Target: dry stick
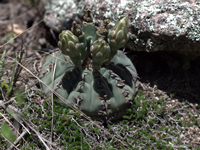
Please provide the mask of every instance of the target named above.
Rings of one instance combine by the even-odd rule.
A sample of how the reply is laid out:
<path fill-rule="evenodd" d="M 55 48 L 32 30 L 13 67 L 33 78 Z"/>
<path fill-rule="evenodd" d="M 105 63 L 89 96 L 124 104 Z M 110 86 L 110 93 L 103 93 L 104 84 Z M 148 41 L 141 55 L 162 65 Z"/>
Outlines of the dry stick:
<path fill-rule="evenodd" d="M 14 145 L 12 144 L 14 143 L 10 142 L 2 133 L 1 135 L 12 145 L 13 145 L 13 147 L 14 147 L 18 150 L 20 150 Z"/>
<path fill-rule="evenodd" d="M 11 102 L 9 101 L 13 101 L 13 99 L 10 100 L 5 103 L 1 100 L 0 103 L 0 107 L 3 107 L 8 113 L 8 109 L 11 105 L 8 106 L 8 108 L 6 108 L 5 104 Z M 7 122 L 11 125 L 9 126 L 12 126 L 13 130 L 14 128 L 18 134 L 20 134 L 12 124 L 6 117 L 7 116 L 4 116 L 0 111 L 0 116 L 1 114 L 2 118 L 3 116 L 6 121 Z M 2 94 L 2 95 L 5 101 L 5 99 L 3 93 L 3 91 Z M 0 87 L 1 91 L 2 91 L 2 87 L 1 89 Z M 11 107 L 10 109 L 12 109 Z"/>
<path fill-rule="evenodd" d="M 46 144 L 43 139 L 45 139 L 33 128 L 23 119 L 22 119 L 27 125 L 30 129 L 34 131 L 38 137 L 45 146 L 47 150 L 51 150 L 50 149 Z M 21 65 L 21 64 L 20 63 L 20 65 Z"/>
<path fill-rule="evenodd" d="M 1 99 L 0 102 L 0 107 L 3 107 L 7 112 L 9 107 L 10 109 L 15 110 L 13 111 L 18 112 L 16 108 L 11 105 L 6 106 L 8 107 L 7 109 L 5 105 L 5 104 L 11 102 L 9 101 L 13 101 L 13 99 L 10 99 L 10 100 L 4 103 Z M 9 124 L 13 127 L 13 130 L 14 128 L 18 135 L 20 134 L 18 130 L 16 130 L 16 129 L 9 121 L 6 117 L 4 117 L 4 115 L 0 113 Z M 27 132 L 29 132 L 30 135 L 30 133 L 27 128 L 20 122 L 15 118 L 15 120 L 16 120 L 25 128 Z M 25 142 L 26 142 L 24 138 L 22 138 Z M 2 96 L 4 97 L 3 93 Z M 0 89 L 2 90 L 1 87 Z"/>
<path fill-rule="evenodd" d="M 13 126 L 11 127 L 16 130 L 18 134 L 20 134 L 10 122 L 6 117 L 7 116 L 4 116 L 0 111 L 0 115 L 11 125 L 9 126 Z M 9 143 L 12 143 L 11 144 L 12 145 L 16 148 L 17 149 L 15 145 L 13 145 L 13 143 L 10 142 L 11 141 L 8 140 L 2 135 L 7 141 L 9 141 Z M 24 138 L 22 136 L 22 139 L 26 142 Z M 25 128 L 28 133 L 29 131 Z M 22 125 L 18 120 L 17 121 Z M 23 125 L 23 127 L 24 127 L 24 126 Z"/>
<path fill-rule="evenodd" d="M 13 40 L 18 37 L 25 32 L 26 32 L 35 26 L 42 22 L 44 19 L 43 19 L 36 24 L 27 29 L 22 33 L 17 35 L 13 38 L 4 44 L 0 46 L 0 48 L 3 47 L 9 43 Z"/>
<path fill-rule="evenodd" d="M 30 58 L 26 61 L 25 62 L 23 65 L 26 64 L 27 66 L 27 63 L 32 61 L 33 60 L 37 60 L 41 62 L 39 68 L 41 68 L 43 60 L 42 62 L 41 59 L 37 59 L 37 57 L 32 57 Z M 14 52 L 9 52 L 9 54 L 6 53 L 5 56 L 7 58 L 9 58 L 13 60 L 14 59 L 9 56 L 6 55 L 16 54 L 14 53 L 19 52 L 20 54 L 20 51 L 16 51 Z M 49 53 L 51 52 L 44 52 L 44 54 L 42 54 L 42 56 L 48 54 L 49 55 L 53 55 Z M 52 52 L 54 52 L 58 50 L 58 48 L 56 48 L 51 51 Z M 29 52 L 34 51 L 36 50 L 26 50 L 26 52 Z M 62 60 L 60 58 L 57 59 Z M 0 56 L 2 55 L 1 53 Z M 37 70 L 36 72 L 38 72 Z M 10 61 L 11 63 L 11 60 Z M 20 68 L 21 70 L 21 67 Z"/>
<path fill-rule="evenodd" d="M 15 129 L 15 128 L 9 120 L 7 119 L 5 115 L 0 112 L 0 115 L 8 122 L 10 126 L 12 126 L 13 129 Z M 16 131 L 18 132 L 17 129 Z M 20 134 L 19 132 L 18 134 Z"/>
<path fill-rule="evenodd" d="M 12 88 L 15 87 L 16 82 L 22 69 L 21 65 L 20 67 L 19 65 L 19 63 L 16 67 L 15 76 L 14 74 L 13 84 Z M 23 48 L 24 42 L 23 44 L 23 40 L 22 38 L 21 50 L 20 51 L 19 58 L 18 62 L 21 63 L 22 59 L 25 49 Z"/>
<path fill-rule="evenodd" d="M 53 67 L 52 78 L 52 90 L 54 87 L 53 88 L 54 85 L 54 76 L 56 68 L 57 61 L 57 57 L 56 56 L 55 65 L 53 66 L 54 68 Z M 51 132 L 51 141 L 52 143 L 52 139 L 53 135 L 52 136 L 53 128 L 53 116 L 54 118 L 53 109 L 53 92 L 52 95 L 52 119 Z M 54 57 L 54 52 L 53 54 L 53 59 Z"/>
<path fill-rule="evenodd" d="M 21 65 L 20 67 L 19 64 L 17 64 L 15 69 L 14 72 L 15 70 L 13 81 L 14 82 L 10 84 L 12 84 L 11 87 L 11 91 L 8 96 L 8 97 L 13 94 L 13 89 L 16 85 L 16 82 L 22 69 Z M 23 41 L 22 39 L 21 50 L 19 56 L 19 60 L 18 61 L 21 63 L 24 52 L 23 45 Z M 17 55 L 16 58 L 17 59 Z"/>
<path fill-rule="evenodd" d="M 110 136 L 115 138 L 115 136 L 114 136 L 104 129 L 99 125 L 97 124 L 85 114 L 76 107 L 72 105 L 61 96 L 50 87 L 47 85 L 36 76 L 28 69 L 18 62 L 16 61 L 20 66 L 21 66 L 28 72 L 33 76 L 40 82 L 43 84 L 54 94 L 61 100 L 65 103 L 72 109 L 79 112 L 81 114 L 87 119 L 93 123 L 94 124 L 101 129 Z M 124 144 L 122 145 L 128 147 L 125 143 L 120 140 L 116 138 L 121 144 Z M 124 138 L 117 136 L 122 139 Z"/>
<path fill-rule="evenodd" d="M 43 18 L 42 20 L 38 22 L 38 23 L 27 29 L 22 33 L 16 36 L 4 44 L 0 46 L 0 48 L 2 48 L 13 40 L 15 39 L 25 32 L 27 32 L 29 30 L 43 21 Z M 14 128 L 14 127 L 6 117 L 1 113 L 0 112 L 1 117 L 2 115 L 6 121 Z M 43 144 L 45 145 L 47 149 L 49 149 L 45 143 Z M 21 67 L 23 66 L 16 61 Z M 29 132 L 26 128 L 24 128 L 28 131 L 26 132 Z M 16 148 L 14 144 L 14 146 L 17 150 L 17 146 Z M 4 138 L 7 140 L 5 137 Z M 13 145 L 12 142 L 11 144 Z M 1 105 L 3 105 L 2 103 Z M 20 124 L 21 124 L 21 123 L 20 122 Z M 19 133 L 18 132 L 18 134 L 19 134 Z M 40 136 L 39 137 L 40 139 Z M 42 139 L 41 140 L 42 142 Z M 9 142 L 10 144 L 10 141 Z"/>
<path fill-rule="evenodd" d="M 14 111 L 19 114 L 20 114 L 16 108 L 11 105 L 6 106 L 8 107 L 7 109 L 5 105 L 3 104 L 5 104 L 1 99 L 0 101 L 0 106 L 2 106 L 8 113 L 9 109 L 8 111 L 8 108 L 13 110 Z M 27 131 L 29 133 L 30 135 L 30 133 L 26 127 L 17 119 L 20 118 L 20 116 L 14 117 L 15 116 L 11 116 L 18 121 Z M 7 122 L 10 124 L 11 124 L 11 125 L 15 130 L 15 128 L 11 123 Z M 17 130 L 18 134 L 21 134 L 18 132 Z M 11 101 L 10 99 L 9 101 Z M 2 115 L 3 115 L 3 114 L 2 113 Z M 17 118 L 17 117 L 18 117 L 19 118 Z"/>
<path fill-rule="evenodd" d="M 15 99 L 10 99 L 9 101 L 5 102 L 2 100 L 0 100 L 0 107 L 3 106 L 1 107 L 5 108 L 5 104 L 9 103 Z"/>
<path fill-rule="evenodd" d="M 20 141 L 18 140 L 22 140 L 21 139 L 27 132 L 27 130 L 23 130 L 23 132 L 13 143 L 9 148 L 9 150 L 11 150 L 14 146 L 15 145 Z"/>
<path fill-rule="evenodd" d="M 26 50 L 26 52 L 35 52 L 37 50 L 39 52 L 45 53 L 40 55 L 43 55 L 41 56 L 40 57 L 38 53 L 38 55 L 36 54 L 39 58 L 40 60 L 42 56 L 53 52 L 59 50 L 58 48 L 56 48 L 52 49 L 49 53 L 49 49 L 47 52 L 43 50 L 39 50 L 35 49 L 31 50 Z M 12 51 L 8 53 L 5 54 L 5 56 L 9 54 L 10 55 L 17 53 L 20 53 L 21 51 L 22 50 L 18 50 L 16 51 Z M 2 49 L 4 47 L 0 47 L 0 55 L 1 57 L 3 52 Z M 35 60 L 35 57 L 31 57 L 30 61 L 31 60 Z"/>
<path fill-rule="evenodd" d="M 53 142 L 49 141 L 46 139 L 42 137 L 41 137 L 45 142 L 51 145 L 56 147 L 58 145 L 55 143 L 51 143 Z"/>

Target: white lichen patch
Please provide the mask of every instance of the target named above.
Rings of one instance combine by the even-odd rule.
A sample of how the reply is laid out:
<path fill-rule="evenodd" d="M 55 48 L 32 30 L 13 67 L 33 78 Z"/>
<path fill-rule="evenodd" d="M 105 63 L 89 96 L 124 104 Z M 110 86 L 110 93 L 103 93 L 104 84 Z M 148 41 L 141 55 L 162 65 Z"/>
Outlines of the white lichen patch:
<path fill-rule="evenodd" d="M 191 3 L 182 1 L 183 0 L 163 0 L 157 1 L 149 0 L 145 0 L 141 2 L 139 2 L 136 4 L 133 3 L 133 6 L 137 5 L 137 11 L 135 19 L 130 24 L 136 28 L 140 28 L 137 23 L 138 19 L 142 19 L 147 24 L 147 28 L 152 32 L 164 31 L 163 32 L 163 34 L 167 34 L 171 32 L 177 36 L 177 37 L 184 34 L 187 34 L 188 39 L 190 39 L 194 41 L 199 41 L 200 39 L 200 20 L 198 16 L 200 16 L 200 2 Z"/>
<path fill-rule="evenodd" d="M 131 0 L 71 0 L 67 1 L 61 0 L 47 0 L 49 1 L 46 5 L 46 13 L 45 18 L 47 25 L 54 29 L 58 31 L 65 28 L 72 18 L 80 23 L 81 23 L 81 16 L 83 16 L 86 9 L 87 8 L 91 9 L 93 15 L 94 21 L 98 26 L 102 25 L 104 19 L 110 19 L 110 26 L 115 25 L 122 17 L 127 17 L 129 21 L 129 27 L 131 32 L 131 36 L 135 36 L 132 39 L 131 44 L 135 44 L 137 45 L 131 45 L 131 47 L 137 46 L 132 50 L 144 51 L 144 46 L 146 47 L 146 51 L 155 51 L 164 49 L 163 42 L 158 41 L 154 36 L 149 36 L 144 38 L 139 36 L 146 32 L 147 32 L 153 35 L 158 35 L 157 37 L 161 35 L 168 36 L 168 37 L 173 36 L 172 39 L 175 40 L 182 36 L 187 39 L 193 43 L 200 41 L 200 1 L 172 0 Z M 147 41 L 151 41 L 150 46 Z M 47 12 L 51 12 L 49 16 Z"/>

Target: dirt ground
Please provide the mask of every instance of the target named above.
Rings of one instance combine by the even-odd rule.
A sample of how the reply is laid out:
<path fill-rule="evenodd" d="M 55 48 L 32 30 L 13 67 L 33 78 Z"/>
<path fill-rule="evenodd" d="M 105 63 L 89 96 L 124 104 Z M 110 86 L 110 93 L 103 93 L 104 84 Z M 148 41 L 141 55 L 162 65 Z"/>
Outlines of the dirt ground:
<path fill-rule="evenodd" d="M 198 115 L 200 113 L 200 109 L 196 107 L 200 104 L 200 61 L 199 57 L 190 61 L 190 66 L 185 69 L 184 64 L 183 55 L 165 52 L 148 53 L 142 52 L 129 52 L 127 48 L 128 55 L 132 60 L 138 72 L 139 80 L 137 84 L 138 88 L 143 90 L 143 94 L 149 99 L 156 97 L 159 99 L 164 98 L 169 102 L 168 105 L 172 105 L 178 109 L 187 107 L 181 110 L 182 113 L 186 113 L 191 111 L 194 115 Z M 43 60 L 47 54 L 56 50 L 57 50 L 56 44 L 58 40 L 53 36 L 58 36 L 52 30 L 45 26 L 42 15 L 44 11 L 42 3 L 40 5 L 34 6 L 29 1 L 23 0 L 0 0 L 0 45 L 3 46 L 6 51 L 5 63 L 4 67 L 17 56 L 15 54 L 25 49 L 21 62 L 25 66 L 38 76 Z M 192 143 L 192 149 L 196 149 L 200 147 L 200 129 L 199 125 L 194 127 L 195 132 L 192 132 L 189 128 L 182 133 L 184 137 L 185 143 Z M 33 76 L 29 74 L 26 70 L 22 69 L 16 79 L 15 88 L 23 86 L 34 86 Z M 8 69 L 7 77 L 10 78 L 9 74 L 13 71 Z M 156 93 L 157 89 L 159 89 L 160 93 Z M 200 116 L 197 119 L 200 124 Z M 4 52 L 1 49 L 1 54 Z M 178 66 L 174 65 L 178 63 Z M 187 102 L 183 104 L 184 103 L 187 99 Z"/>

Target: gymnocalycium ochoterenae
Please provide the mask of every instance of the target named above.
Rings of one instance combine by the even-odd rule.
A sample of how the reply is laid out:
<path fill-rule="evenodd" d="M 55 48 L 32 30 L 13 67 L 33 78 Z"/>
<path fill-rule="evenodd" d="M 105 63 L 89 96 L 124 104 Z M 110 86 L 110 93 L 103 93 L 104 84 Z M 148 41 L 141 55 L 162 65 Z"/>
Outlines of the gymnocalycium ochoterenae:
<path fill-rule="evenodd" d="M 72 25 L 71 31 L 67 30 L 61 32 L 59 36 L 58 46 L 62 53 L 57 52 L 48 56 L 47 57 L 41 71 L 40 77 L 43 82 L 50 87 L 61 96 L 66 99 L 66 101 L 86 114 L 94 118 L 115 119 L 123 116 L 126 112 L 126 108 L 129 107 L 133 97 L 136 93 L 135 84 L 137 73 L 135 68 L 131 61 L 123 52 L 118 49 L 124 46 L 129 39 L 127 18 L 121 19 L 109 32 L 108 29 L 109 20 L 105 20 L 103 25 L 97 29 L 94 25 L 90 10 L 88 9 L 83 19 L 82 29 L 75 21 Z M 41 85 L 46 94 L 50 94 L 51 92 L 49 88 L 42 84 Z M 67 107 L 69 106 L 63 101 L 61 100 L 58 102 Z"/>

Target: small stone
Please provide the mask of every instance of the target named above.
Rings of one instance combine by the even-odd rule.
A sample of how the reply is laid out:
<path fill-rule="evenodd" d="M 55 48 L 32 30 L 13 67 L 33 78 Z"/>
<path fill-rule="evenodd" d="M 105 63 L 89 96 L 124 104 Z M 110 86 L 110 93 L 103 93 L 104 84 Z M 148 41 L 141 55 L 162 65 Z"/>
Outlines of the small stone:
<path fill-rule="evenodd" d="M 157 100 L 159 100 L 159 98 L 157 97 L 154 98 Z"/>
<path fill-rule="evenodd" d="M 183 139 L 185 137 L 182 133 L 180 136 L 180 139 Z"/>
<path fill-rule="evenodd" d="M 45 45 L 43 44 L 47 43 L 46 39 L 44 38 L 39 38 L 39 40 L 38 40 L 41 45 Z"/>

